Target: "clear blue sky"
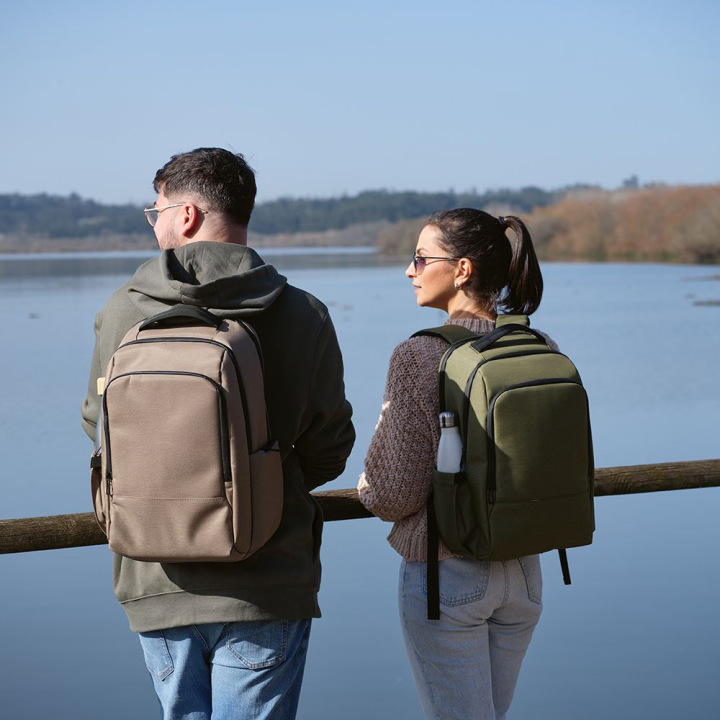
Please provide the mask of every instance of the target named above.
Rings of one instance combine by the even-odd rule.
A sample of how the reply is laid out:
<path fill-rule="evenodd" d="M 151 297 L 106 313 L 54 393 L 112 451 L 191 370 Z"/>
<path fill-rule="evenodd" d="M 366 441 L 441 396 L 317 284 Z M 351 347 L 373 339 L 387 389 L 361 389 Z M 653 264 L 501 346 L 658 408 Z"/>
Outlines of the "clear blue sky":
<path fill-rule="evenodd" d="M 104 202 L 142 202 L 155 199 L 150 185 L 155 172 L 173 153 L 212 144 L 244 153 L 258 173 L 260 201 L 281 197 L 326 197 L 378 188 L 425 191 L 512 188 L 533 184 L 549 189 L 581 181 L 614 188 L 632 174 L 645 182 L 705 184 L 720 182 L 720 3 L 715 0 L 547 0 L 432 0 L 297 1 L 243 0 L 154 2 L 89 0 L 5 0 L 0 6 L 1 101 L 0 192 L 78 194 Z"/>

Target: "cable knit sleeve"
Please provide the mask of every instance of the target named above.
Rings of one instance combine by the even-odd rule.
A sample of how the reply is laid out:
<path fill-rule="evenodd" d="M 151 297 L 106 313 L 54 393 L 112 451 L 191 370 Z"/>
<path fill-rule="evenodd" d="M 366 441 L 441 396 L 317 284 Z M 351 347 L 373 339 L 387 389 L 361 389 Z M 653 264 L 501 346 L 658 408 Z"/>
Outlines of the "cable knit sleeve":
<path fill-rule="evenodd" d="M 360 478 L 358 489 L 361 502 L 374 514 L 384 520 L 396 521 L 416 513 L 425 507 L 430 492 L 439 436 L 438 414 L 437 369 L 446 343 L 436 338 L 418 337 L 404 341 L 396 348 L 391 357 L 381 414 L 366 456 L 364 472 Z"/>

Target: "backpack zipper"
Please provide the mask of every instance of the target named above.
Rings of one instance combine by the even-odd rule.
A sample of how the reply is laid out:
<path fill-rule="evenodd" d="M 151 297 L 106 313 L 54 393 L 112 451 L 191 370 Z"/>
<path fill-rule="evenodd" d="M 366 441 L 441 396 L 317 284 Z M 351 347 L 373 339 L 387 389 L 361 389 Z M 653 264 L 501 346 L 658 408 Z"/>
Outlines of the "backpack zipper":
<path fill-rule="evenodd" d="M 227 414 L 226 403 L 222 386 L 211 378 L 201 374 L 185 371 L 139 371 L 137 372 L 124 373 L 113 378 L 105 389 L 102 402 L 103 416 L 103 428 L 106 452 L 106 465 L 105 478 L 107 495 L 112 495 L 112 455 L 111 451 L 109 419 L 107 407 L 107 396 L 109 388 L 114 382 L 122 378 L 138 375 L 180 375 L 199 378 L 209 383 L 215 391 L 218 403 L 218 413 L 220 429 L 220 449 L 221 453 L 223 481 L 227 483 L 232 482 Z"/>
<path fill-rule="evenodd" d="M 468 378 L 464 392 L 463 400 L 462 417 L 461 431 L 466 428 L 469 420 L 470 402 L 470 394 L 475 377 L 481 366 L 492 361 L 497 360 L 505 359 L 509 357 L 520 357 L 532 355 L 552 353 L 557 354 L 563 354 L 551 349 L 549 350 L 535 349 L 537 350 L 530 350 L 517 353 L 513 352 L 507 353 L 490 358 L 483 359 L 478 363 L 470 374 Z"/>
<path fill-rule="evenodd" d="M 514 357 L 524 357 L 533 355 L 552 354 L 566 356 L 544 344 L 542 348 L 538 347 L 519 352 L 509 352 L 489 358 L 484 358 L 478 362 L 468 378 L 464 392 L 462 413 L 461 433 L 465 432 L 468 426 L 470 409 L 470 396 L 474 380 L 481 366 L 493 361 Z M 488 473 L 489 481 L 487 493 L 489 503 L 494 504 L 496 492 L 494 441 L 490 434 L 490 429 L 486 428 L 488 439 Z M 493 407 L 497 396 L 490 401 Z M 465 461 L 465 442 L 463 461 Z M 509 386 L 504 391 L 510 390 Z M 511 387 L 517 387 L 521 385 Z"/>
<path fill-rule="evenodd" d="M 496 499 L 496 458 L 494 433 L 495 429 L 494 416 L 494 411 L 496 403 L 501 396 L 510 391 L 523 388 L 544 386 L 545 385 L 561 384 L 574 385 L 583 387 L 581 383 L 565 378 L 543 378 L 543 379 L 524 382 L 509 386 L 494 395 L 488 407 L 487 416 L 486 429 L 488 440 L 488 479 L 487 496 L 489 504 L 494 504 Z"/>
<path fill-rule="evenodd" d="M 236 377 L 240 391 L 245 423 L 247 430 L 246 435 L 248 454 L 252 454 L 252 438 L 250 438 L 250 430 L 251 426 L 248 408 L 247 396 L 237 359 L 231 348 L 227 345 L 216 340 L 206 338 L 188 337 L 179 336 L 175 337 L 143 338 L 130 341 L 119 347 L 125 347 L 136 344 L 146 344 L 168 342 L 188 342 L 207 343 L 219 347 L 229 356 L 234 367 Z M 254 332 L 243 323 L 241 323 L 247 331 L 256 347 L 260 358 L 262 369 L 262 357 L 257 340 L 254 336 Z M 268 429 L 268 437 L 270 437 L 269 428 Z"/>

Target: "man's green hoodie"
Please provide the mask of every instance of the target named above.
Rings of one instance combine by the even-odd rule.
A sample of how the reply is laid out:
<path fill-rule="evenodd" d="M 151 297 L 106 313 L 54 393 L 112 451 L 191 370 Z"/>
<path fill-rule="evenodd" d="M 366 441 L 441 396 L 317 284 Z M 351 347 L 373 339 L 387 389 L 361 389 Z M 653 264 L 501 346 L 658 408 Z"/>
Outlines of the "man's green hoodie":
<path fill-rule="evenodd" d="M 95 440 L 100 401 L 97 379 L 104 377 L 108 361 L 128 329 L 138 322 L 177 303 L 200 306 L 226 318 L 244 318 L 259 335 L 264 358 L 266 399 L 273 436 L 279 440 L 284 472 L 284 509 L 279 529 L 267 545 L 246 560 L 233 563 L 148 563 L 114 555 L 114 591 L 129 617 L 131 629 L 140 632 L 198 623 L 319 617 L 321 512 L 309 491 L 341 475 L 355 439 L 350 406 L 345 399 L 342 358 L 327 307 L 311 295 L 291 285 L 249 247 L 217 242 L 197 242 L 166 252 L 142 265 L 130 281 L 113 294 L 95 320 L 96 341 L 87 394 L 82 410 L 84 429 Z M 188 427 L 186 436 L 177 438 L 178 443 L 193 443 L 194 427 Z"/>

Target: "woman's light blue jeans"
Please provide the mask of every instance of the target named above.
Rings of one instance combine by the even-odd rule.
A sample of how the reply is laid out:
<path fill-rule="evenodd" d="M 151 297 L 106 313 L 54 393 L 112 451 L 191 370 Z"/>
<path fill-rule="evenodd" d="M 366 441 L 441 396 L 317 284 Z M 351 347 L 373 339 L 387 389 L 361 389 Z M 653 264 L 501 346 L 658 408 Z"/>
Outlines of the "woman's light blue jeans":
<path fill-rule="evenodd" d="M 400 570 L 399 599 L 401 620 L 406 647 L 419 695 L 427 717 L 432 720 L 503 720 L 511 703 L 523 659 L 541 613 L 542 582 L 539 557 L 535 555 L 507 562 L 484 562 L 454 557 L 440 562 L 440 620 L 427 620 L 427 583 L 426 562 L 403 562 Z"/>
<path fill-rule="evenodd" d="M 201 624 L 167 629 L 139 634 L 147 666 L 163 711 L 163 720 L 293 720 L 296 715 L 306 658 L 311 624 L 310 619 L 297 621 L 261 621 Z"/>

